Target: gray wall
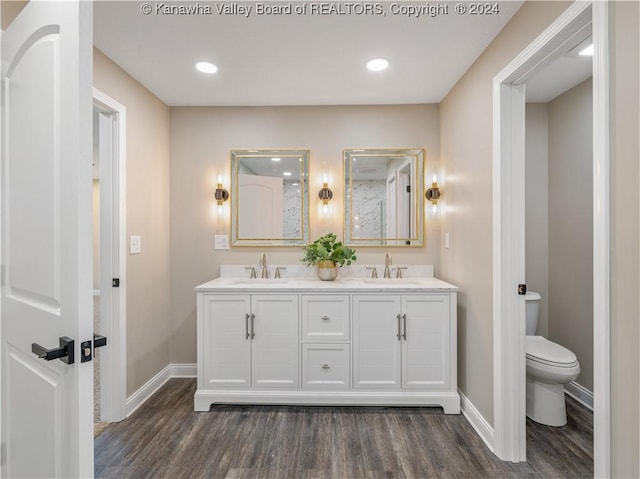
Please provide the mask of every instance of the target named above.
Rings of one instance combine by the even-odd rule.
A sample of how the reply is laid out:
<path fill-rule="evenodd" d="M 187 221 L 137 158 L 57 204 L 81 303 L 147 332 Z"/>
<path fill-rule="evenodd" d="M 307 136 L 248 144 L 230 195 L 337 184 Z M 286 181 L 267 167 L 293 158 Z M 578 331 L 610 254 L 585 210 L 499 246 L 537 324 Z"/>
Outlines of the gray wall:
<path fill-rule="evenodd" d="M 593 392 L 593 217 L 592 196 L 593 186 L 592 81 L 589 79 L 556 98 L 549 105 L 549 249 L 548 264 L 549 280 L 548 327 L 549 339 L 568 348 L 576 354 L 582 370 L 576 382 Z"/>
<path fill-rule="evenodd" d="M 310 209 L 310 236 L 312 240 L 329 231 L 343 236 L 344 197 L 342 149 L 350 148 L 424 147 L 427 155 L 425 171 L 430 171 L 439 160 L 439 105 L 353 106 L 235 107 L 171 107 L 171 318 L 172 324 L 171 363 L 196 363 L 196 319 L 194 287 L 218 276 L 220 264 L 257 264 L 259 253 L 267 252 L 269 264 L 300 264 L 303 250 L 299 247 L 251 247 L 233 248 L 227 251 L 214 250 L 214 234 L 229 233 L 229 217 L 220 220 L 211 214 L 213 200 L 212 187 L 219 171 L 229 179 L 229 150 L 245 148 L 298 148 L 311 150 L 309 179 Z M 387 250 L 392 252 L 395 264 L 434 264 L 438 272 L 440 238 L 437 221 L 429 220 L 426 226 L 426 246 L 417 248 L 357 248 L 358 264 L 381 263 Z M 334 194 L 327 220 L 321 214 L 321 202 L 318 197 L 324 171 L 328 174 L 330 187 Z"/>
<path fill-rule="evenodd" d="M 169 316 L 169 108 L 123 70 L 98 50 L 94 48 L 94 86 L 126 107 L 126 197 L 127 235 L 140 235 L 142 239 L 142 254 L 127 255 L 126 274 L 127 326 L 127 396 L 131 395 L 169 364 L 170 323 Z"/>
<path fill-rule="evenodd" d="M 544 103 L 526 103 L 525 163 L 525 174 L 526 178 L 525 195 L 526 213 L 525 222 L 526 240 L 526 255 L 525 262 L 526 282 L 529 290 L 539 292 L 542 297 L 540 304 L 540 316 L 536 334 L 548 337 L 549 272 L 549 184 L 548 105 Z"/>

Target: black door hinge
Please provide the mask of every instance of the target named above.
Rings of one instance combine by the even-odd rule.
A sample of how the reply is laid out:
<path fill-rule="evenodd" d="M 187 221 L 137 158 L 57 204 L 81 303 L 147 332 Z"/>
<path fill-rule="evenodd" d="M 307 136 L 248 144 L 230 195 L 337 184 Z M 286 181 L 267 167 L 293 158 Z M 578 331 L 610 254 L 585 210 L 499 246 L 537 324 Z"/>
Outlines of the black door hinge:
<path fill-rule="evenodd" d="M 518 287 L 518 295 L 526 295 L 527 289 L 527 285 L 525 284 L 519 284 Z"/>
<path fill-rule="evenodd" d="M 406 192 L 409 193 L 411 192 L 411 187 L 412 186 L 408 185 L 406 187 Z"/>
<path fill-rule="evenodd" d="M 120 285 L 120 279 L 118 278 L 113 278 L 112 281 L 112 287 L 119 287 Z"/>

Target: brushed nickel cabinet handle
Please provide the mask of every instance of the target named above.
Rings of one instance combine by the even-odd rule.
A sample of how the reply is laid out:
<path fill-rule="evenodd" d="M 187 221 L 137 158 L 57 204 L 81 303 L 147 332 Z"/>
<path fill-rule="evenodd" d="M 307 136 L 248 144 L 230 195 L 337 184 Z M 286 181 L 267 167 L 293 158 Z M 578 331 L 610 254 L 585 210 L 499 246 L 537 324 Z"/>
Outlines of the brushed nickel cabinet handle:
<path fill-rule="evenodd" d="M 245 325 L 246 339 L 249 339 L 250 335 L 249 330 L 249 320 L 250 316 L 248 312 L 245 316 Z"/>
<path fill-rule="evenodd" d="M 397 339 L 400 340 L 402 339 L 401 332 L 401 314 L 398 314 L 397 317 Z"/>
<path fill-rule="evenodd" d="M 255 316 L 253 313 L 250 315 L 251 323 L 251 339 L 255 338 Z"/>
<path fill-rule="evenodd" d="M 407 336 L 407 318 L 406 314 L 404 314 L 402 315 L 403 321 L 403 338 L 406 342 Z"/>

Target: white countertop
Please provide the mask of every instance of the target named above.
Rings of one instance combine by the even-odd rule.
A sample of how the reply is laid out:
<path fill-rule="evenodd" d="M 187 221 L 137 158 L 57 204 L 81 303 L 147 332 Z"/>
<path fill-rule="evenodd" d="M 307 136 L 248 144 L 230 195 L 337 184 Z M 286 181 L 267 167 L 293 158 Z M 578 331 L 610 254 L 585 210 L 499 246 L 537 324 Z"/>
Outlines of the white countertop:
<path fill-rule="evenodd" d="M 195 287 L 196 292 L 281 292 L 392 292 L 436 292 L 440 291 L 447 292 L 457 291 L 457 287 L 436 278 L 430 277 L 418 278 L 414 277 L 399 279 L 394 278 L 390 279 L 346 278 L 339 278 L 333 281 L 323 281 L 317 278 L 309 278 L 255 279 L 232 277 L 221 277 Z"/>

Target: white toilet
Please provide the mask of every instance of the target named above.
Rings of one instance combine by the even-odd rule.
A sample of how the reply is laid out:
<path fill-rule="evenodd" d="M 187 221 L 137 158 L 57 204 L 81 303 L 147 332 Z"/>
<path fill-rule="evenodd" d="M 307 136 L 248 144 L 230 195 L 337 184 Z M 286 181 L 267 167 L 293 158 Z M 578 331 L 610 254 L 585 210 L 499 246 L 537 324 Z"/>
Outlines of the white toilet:
<path fill-rule="evenodd" d="M 552 426 L 564 426 L 567 422 L 564 392 L 564 385 L 576 379 L 580 372 L 580 366 L 574 353 L 562 346 L 552 342 L 541 336 L 535 336 L 539 315 L 540 294 L 535 292 L 527 292 L 525 297 L 526 305 L 526 336 L 525 340 L 526 358 L 526 412 L 528 417 L 541 424 Z"/>

